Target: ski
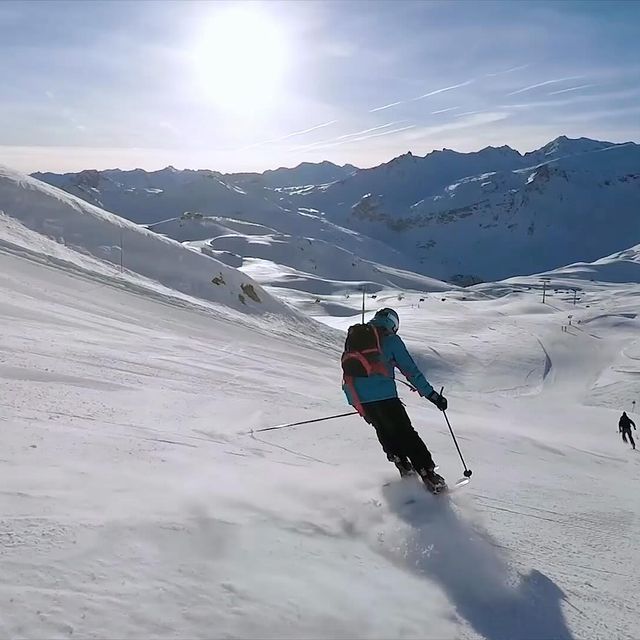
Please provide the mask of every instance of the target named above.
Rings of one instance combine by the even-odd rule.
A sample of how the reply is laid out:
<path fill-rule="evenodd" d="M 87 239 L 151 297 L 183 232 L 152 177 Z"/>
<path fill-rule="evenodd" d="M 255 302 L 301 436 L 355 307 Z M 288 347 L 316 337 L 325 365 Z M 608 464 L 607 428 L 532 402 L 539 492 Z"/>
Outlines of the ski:
<path fill-rule="evenodd" d="M 447 485 L 443 488 L 437 491 L 433 491 L 421 481 L 420 482 L 421 485 L 426 492 L 436 497 L 446 496 L 456 491 L 470 482 L 470 478 L 465 477 L 458 480 L 452 485 Z M 417 502 L 417 498 L 409 498 L 405 503 L 407 505 L 415 504 Z"/>
<path fill-rule="evenodd" d="M 454 491 L 470 483 L 470 478 L 466 477 L 463 477 L 454 483 L 451 487 L 447 487 L 446 491 L 444 492 L 449 492 Z"/>
<path fill-rule="evenodd" d="M 422 480 L 419 475 L 414 473 L 399 480 L 406 481 L 410 477 L 415 478 L 421 488 L 427 493 L 436 497 L 445 496 L 452 493 L 469 484 L 470 478 L 465 477 L 461 478 L 451 485 L 447 485 L 438 491 L 432 491 Z M 404 504 L 408 505 L 417 503 L 419 498 L 416 496 L 405 500 Z M 395 481 L 388 481 L 381 486 L 388 487 L 392 485 Z"/>

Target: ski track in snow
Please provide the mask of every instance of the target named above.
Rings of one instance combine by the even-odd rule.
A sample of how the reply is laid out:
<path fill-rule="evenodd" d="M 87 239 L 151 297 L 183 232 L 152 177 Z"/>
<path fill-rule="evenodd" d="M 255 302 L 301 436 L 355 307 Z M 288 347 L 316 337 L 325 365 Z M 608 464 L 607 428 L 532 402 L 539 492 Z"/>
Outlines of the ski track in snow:
<path fill-rule="evenodd" d="M 492 640 L 507 640 L 511 638 L 573 638 L 561 610 L 561 601 L 566 597 L 553 581 L 535 568 L 525 575 L 518 575 L 509 565 L 506 557 L 488 534 L 475 527 L 462 511 L 455 509 L 451 500 L 420 496 L 419 509 L 412 505 L 407 507 L 402 495 L 392 486 L 387 489 L 385 496 L 391 510 L 410 526 L 407 532 L 399 541 L 393 534 L 391 548 L 387 550 L 392 557 L 399 558 L 410 569 L 435 581 L 448 596 L 459 615 L 469 623 L 478 634 Z M 384 545 L 385 533 L 380 541 Z"/>

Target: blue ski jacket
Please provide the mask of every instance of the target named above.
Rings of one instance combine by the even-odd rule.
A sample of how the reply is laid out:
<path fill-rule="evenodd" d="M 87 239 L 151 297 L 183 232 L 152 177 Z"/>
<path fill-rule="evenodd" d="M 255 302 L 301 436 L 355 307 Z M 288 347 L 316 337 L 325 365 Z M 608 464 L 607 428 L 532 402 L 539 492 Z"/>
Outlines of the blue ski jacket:
<path fill-rule="evenodd" d="M 398 397 L 395 379 L 395 368 L 397 367 L 406 378 L 417 390 L 421 396 L 426 397 L 432 392 L 433 388 L 415 363 L 399 335 L 386 333 L 381 340 L 381 349 L 388 373 L 385 375 L 377 374 L 366 377 L 351 378 L 353 389 L 344 381 L 342 387 L 349 404 L 357 408 L 358 403 L 362 404 L 382 400 Z M 353 397 L 353 390 L 358 397 Z M 373 325 L 380 326 L 373 321 Z"/>

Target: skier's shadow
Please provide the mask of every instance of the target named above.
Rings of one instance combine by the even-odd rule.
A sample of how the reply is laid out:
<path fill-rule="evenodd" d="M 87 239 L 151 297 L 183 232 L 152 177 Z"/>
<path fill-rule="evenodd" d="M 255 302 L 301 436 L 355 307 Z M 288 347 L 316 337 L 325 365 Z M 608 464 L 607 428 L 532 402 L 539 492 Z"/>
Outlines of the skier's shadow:
<path fill-rule="evenodd" d="M 525 576 L 517 576 L 508 566 L 488 534 L 478 532 L 455 512 L 446 496 L 432 497 L 419 487 L 410 488 L 403 483 L 393 483 L 383 488 L 384 496 L 391 510 L 411 526 L 405 540 L 398 546 L 395 541 L 392 549 L 385 548 L 385 553 L 411 570 L 435 582 L 444 590 L 459 614 L 481 635 L 489 640 L 573 640 L 560 606 L 565 595 L 553 581 L 537 570 L 533 570 Z M 415 499 L 414 504 L 407 504 L 407 497 Z"/>

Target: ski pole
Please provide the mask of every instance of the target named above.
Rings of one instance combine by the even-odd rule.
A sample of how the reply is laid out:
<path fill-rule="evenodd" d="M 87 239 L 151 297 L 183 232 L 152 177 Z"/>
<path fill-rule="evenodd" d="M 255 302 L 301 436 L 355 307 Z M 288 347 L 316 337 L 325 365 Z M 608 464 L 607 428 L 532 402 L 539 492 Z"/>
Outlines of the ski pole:
<path fill-rule="evenodd" d="M 417 389 L 411 384 L 400 379 L 397 379 L 396 382 L 398 382 L 406 386 L 413 392 L 417 392 Z"/>
<path fill-rule="evenodd" d="M 450 432 L 458 453 L 462 462 L 464 469 L 463 477 L 469 478 L 472 474 L 472 470 L 468 469 L 465 462 L 458 444 L 454 433 L 448 418 L 444 409 L 442 412 L 444 416 Z M 444 392 L 444 386 L 441 389 L 440 396 Z"/>
<path fill-rule="evenodd" d="M 252 434 L 252 433 L 268 431 L 294 427 L 314 423 L 345 417 L 358 414 L 359 413 L 356 411 L 346 413 L 328 416 L 326 417 L 302 421 L 289 423 L 257 429 L 253 429 L 245 434 Z"/>

